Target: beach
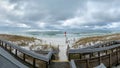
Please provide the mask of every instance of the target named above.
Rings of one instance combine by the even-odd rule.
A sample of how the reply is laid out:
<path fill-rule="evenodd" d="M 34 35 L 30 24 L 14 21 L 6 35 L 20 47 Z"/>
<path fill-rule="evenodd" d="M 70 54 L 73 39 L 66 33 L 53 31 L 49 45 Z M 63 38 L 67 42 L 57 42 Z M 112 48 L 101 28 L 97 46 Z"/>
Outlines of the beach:
<path fill-rule="evenodd" d="M 32 42 L 30 41 L 27 42 L 22 40 L 22 45 L 24 41 L 24 44 L 28 45 L 26 46 L 20 46 L 23 48 L 29 50 L 46 50 L 44 51 L 49 50 L 47 51 L 51 50 L 51 46 L 54 47 L 55 50 L 58 50 L 59 49 L 58 55 L 59 59 L 57 60 L 61 61 L 65 61 L 69 60 L 67 58 L 66 51 L 67 53 L 67 48 L 70 47 L 72 49 L 77 48 L 75 49 L 81 48 L 88 47 L 86 46 L 91 46 L 91 44 L 94 45 L 95 43 L 95 42 L 94 41 L 93 43 L 92 38 L 89 39 L 92 41 L 88 41 L 88 43 L 85 38 L 93 37 L 95 36 L 99 36 L 108 35 L 108 33 L 109 32 L 103 32 L 99 33 L 95 32 L 91 33 L 87 32 L 88 33 L 82 32 L 84 33 L 80 32 L 73 32 L 75 31 L 70 32 L 66 32 L 66 36 L 65 37 L 63 30 L 62 32 L 60 31 L 41 31 L 43 32 L 39 31 L 31 31 L 27 32 L 20 32 L 12 33 L 8 33 L 8 35 L 15 35 L 34 38 L 36 39 Z M 78 42 L 76 46 L 76 42 L 80 40 L 81 39 L 82 39 L 81 42 L 82 40 L 87 42 L 84 42 L 82 44 L 78 44 Z M 19 43 L 19 39 L 17 42 L 13 42 L 15 43 Z M 98 43 L 100 43 L 100 41 L 96 41 L 97 44 Z M 110 32 L 112 33 L 109 33 L 110 34 L 114 33 L 115 32 Z M 38 39 L 40 40 L 35 40 Z M 67 40 L 67 44 L 66 42 Z"/>
<path fill-rule="evenodd" d="M 69 43 L 66 43 L 66 38 L 64 37 L 60 38 L 40 38 L 45 41 L 42 42 L 45 43 L 55 46 L 58 46 L 59 48 L 59 52 L 58 57 L 59 55 L 59 61 L 67 61 L 68 59 L 66 54 L 68 45 L 70 46 L 68 47 L 72 47 L 72 45 L 74 42 L 74 38 L 68 38 L 69 41 L 70 39 Z M 78 39 L 77 37 L 76 40 Z"/>
<path fill-rule="evenodd" d="M 71 36 L 65 37 L 66 36 L 58 37 L 60 36 L 52 37 L 54 36 L 50 37 L 51 36 L 47 37 L 43 37 L 37 36 L 39 37 L 34 36 L 26 35 L 28 36 L 22 35 L 24 36 L 19 35 L 5 34 L 0 34 L 0 38 L 3 38 L 7 40 L 12 41 L 12 43 L 17 44 L 19 44 L 19 46 L 27 50 L 31 50 L 35 51 L 33 50 L 38 51 L 36 50 L 40 51 L 39 50 L 47 51 L 45 50 L 50 51 L 52 46 L 53 47 L 54 47 L 55 50 L 59 50 L 60 51 L 56 54 L 59 58 L 54 61 L 61 62 L 66 62 L 68 61 L 67 50 L 68 48 L 72 49 L 76 49 L 83 48 L 90 46 L 94 46 L 94 44 L 103 43 L 105 43 L 102 41 L 109 41 L 116 40 L 120 40 L 120 33 L 115 33 L 113 34 L 108 34 L 99 36 L 95 36 L 79 37 L 80 36 L 76 37 L 69 37 Z M 113 66 L 112 68 L 119 68 L 119 66 L 115 67 L 117 66 Z"/>

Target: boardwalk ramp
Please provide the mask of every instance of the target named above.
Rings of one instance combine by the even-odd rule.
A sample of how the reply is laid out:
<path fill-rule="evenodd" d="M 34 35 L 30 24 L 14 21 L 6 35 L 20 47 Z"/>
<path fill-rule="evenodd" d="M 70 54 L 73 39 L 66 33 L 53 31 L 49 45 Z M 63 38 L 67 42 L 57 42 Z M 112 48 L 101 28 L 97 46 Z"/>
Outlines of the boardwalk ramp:
<path fill-rule="evenodd" d="M 51 68 L 70 68 L 70 66 L 69 62 L 51 62 L 50 66 L 48 67 Z"/>
<path fill-rule="evenodd" d="M 23 64 L 16 59 L 10 54 L 2 48 L 0 46 L 0 68 L 29 68 Z"/>

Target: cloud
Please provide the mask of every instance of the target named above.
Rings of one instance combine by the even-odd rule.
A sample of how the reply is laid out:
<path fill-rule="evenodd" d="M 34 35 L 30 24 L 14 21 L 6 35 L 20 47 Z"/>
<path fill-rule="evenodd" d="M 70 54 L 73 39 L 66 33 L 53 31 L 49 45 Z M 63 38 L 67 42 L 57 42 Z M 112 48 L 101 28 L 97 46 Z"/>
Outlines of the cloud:
<path fill-rule="evenodd" d="M 119 29 L 118 26 L 120 22 L 120 1 L 118 0 L 83 0 L 85 1 L 81 0 L 54 0 L 50 1 L 46 0 L 35 0 L 37 1 L 29 0 L 1 0 L 0 3 L 0 24 L 2 24 L 1 29 L 2 27 L 17 28 L 15 29 L 19 28 L 28 30 L 28 28 L 31 29 L 36 29 L 40 30 L 44 29 L 48 30 L 47 29 L 57 30 L 62 29 L 96 29 L 94 30 L 101 29 Z M 8 21 L 10 22 L 12 23 L 8 23 Z"/>

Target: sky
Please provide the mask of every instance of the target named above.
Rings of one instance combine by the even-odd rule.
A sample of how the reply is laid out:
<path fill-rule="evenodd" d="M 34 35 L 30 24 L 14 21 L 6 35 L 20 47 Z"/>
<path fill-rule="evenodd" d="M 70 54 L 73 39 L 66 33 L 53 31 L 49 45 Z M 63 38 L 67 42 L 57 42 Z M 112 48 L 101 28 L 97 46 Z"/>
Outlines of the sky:
<path fill-rule="evenodd" d="M 33 30 L 66 30 L 73 29 L 84 30 L 88 29 L 95 30 L 119 30 L 120 22 L 120 0 L 0 0 L 0 30 L 7 30 L 12 31 L 17 30 L 21 31 L 24 30 L 28 31 Z"/>

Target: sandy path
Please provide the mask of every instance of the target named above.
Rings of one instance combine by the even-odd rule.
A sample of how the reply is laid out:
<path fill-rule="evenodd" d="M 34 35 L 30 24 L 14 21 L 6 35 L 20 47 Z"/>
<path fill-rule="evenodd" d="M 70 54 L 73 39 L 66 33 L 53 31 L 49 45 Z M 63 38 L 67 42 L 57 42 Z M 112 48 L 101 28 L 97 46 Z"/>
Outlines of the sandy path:
<path fill-rule="evenodd" d="M 62 61 L 67 61 L 68 58 L 67 57 L 66 53 L 67 49 L 67 45 L 63 45 L 59 46 L 60 51 L 59 54 L 59 60 Z"/>
<path fill-rule="evenodd" d="M 67 48 L 67 44 L 65 42 L 65 38 L 40 38 L 46 42 L 44 43 L 48 43 L 49 44 L 50 43 L 55 46 L 58 46 L 59 45 L 60 52 L 59 53 L 59 61 L 67 61 L 68 59 L 66 54 Z"/>

